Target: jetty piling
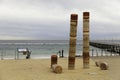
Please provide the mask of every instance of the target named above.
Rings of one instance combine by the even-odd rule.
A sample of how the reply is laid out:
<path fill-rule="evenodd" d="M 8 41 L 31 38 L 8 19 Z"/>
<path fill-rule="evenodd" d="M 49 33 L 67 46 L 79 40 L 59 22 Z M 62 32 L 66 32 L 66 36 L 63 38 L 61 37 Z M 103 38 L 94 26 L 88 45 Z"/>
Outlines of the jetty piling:
<path fill-rule="evenodd" d="M 87 68 L 85 69 L 89 68 L 89 12 L 83 12 L 83 68 Z"/>
<path fill-rule="evenodd" d="M 101 49 L 102 50 L 101 55 L 102 57 L 103 55 L 103 51 L 105 51 L 105 56 L 113 56 L 113 53 L 115 57 L 115 55 L 119 55 L 120 57 L 120 45 L 116 44 L 109 43 L 95 42 L 90 42 L 90 45 Z M 111 52 L 109 53 L 110 55 L 107 54 L 107 52 Z"/>
<path fill-rule="evenodd" d="M 53 64 L 52 67 L 53 72 L 58 73 L 62 73 L 63 70 L 61 66 L 56 64 Z"/>
<path fill-rule="evenodd" d="M 52 69 L 52 65 L 57 64 L 58 59 L 57 55 L 51 55 L 51 67 Z"/>
<path fill-rule="evenodd" d="M 70 33 L 69 46 L 69 53 L 68 62 L 69 60 L 68 64 L 68 68 L 69 70 L 73 70 L 75 66 L 75 59 L 76 47 L 76 43 L 77 29 L 77 25 L 78 15 L 76 14 L 71 14 L 71 15 L 70 19 L 71 17 L 70 24 Z"/>

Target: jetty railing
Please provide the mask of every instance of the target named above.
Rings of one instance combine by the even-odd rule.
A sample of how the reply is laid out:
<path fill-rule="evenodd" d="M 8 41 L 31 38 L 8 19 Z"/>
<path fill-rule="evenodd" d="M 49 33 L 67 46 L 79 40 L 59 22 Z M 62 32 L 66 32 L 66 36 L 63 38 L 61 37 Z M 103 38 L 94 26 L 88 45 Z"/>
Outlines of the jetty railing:
<path fill-rule="evenodd" d="M 1 48 L 0 51 L 0 58 L 1 60 L 6 59 L 20 59 L 18 58 L 23 59 L 26 57 L 22 54 L 19 54 L 18 49 L 19 48 L 15 49 L 9 49 Z"/>

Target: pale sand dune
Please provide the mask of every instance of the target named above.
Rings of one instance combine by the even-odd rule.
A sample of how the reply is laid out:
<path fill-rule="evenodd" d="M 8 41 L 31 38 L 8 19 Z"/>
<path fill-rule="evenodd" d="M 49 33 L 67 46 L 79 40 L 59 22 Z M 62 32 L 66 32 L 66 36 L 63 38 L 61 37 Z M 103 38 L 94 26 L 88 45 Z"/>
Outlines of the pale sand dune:
<path fill-rule="evenodd" d="M 0 80 L 115 80 L 113 77 L 113 79 L 111 78 L 109 73 L 115 70 L 111 70 L 115 68 L 109 68 L 111 69 L 110 70 L 108 70 L 103 71 L 99 69 L 99 68 L 95 66 L 95 64 L 93 60 L 90 60 L 90 69 L 83 69 L 82 60 L 82 58 L 76 58 L 76 61 L 75 70 L 68 70 L 68 59 L 66 58 L 59 58 L 58 63 L 60 65 L 63 67 L 63 73 L 59 74 L 54 73 L 50 68 L 50 63 L 51 65 L 50 59 L 39 59 L 35 60 L 29 59 L 31 60 L 0 60 Z M 120 66 L 120 64 L 117 65 Z M 111 65 L 110 67 L 112 67 Z M 113 72 L 112 74 L 114 74 Z"/>

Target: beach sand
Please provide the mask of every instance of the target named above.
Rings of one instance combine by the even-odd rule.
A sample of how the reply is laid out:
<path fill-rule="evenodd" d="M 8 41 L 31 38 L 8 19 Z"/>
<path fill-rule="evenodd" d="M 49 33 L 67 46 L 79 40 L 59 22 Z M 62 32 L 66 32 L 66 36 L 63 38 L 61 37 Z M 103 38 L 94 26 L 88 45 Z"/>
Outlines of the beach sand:
<path fill-rule="evenodd" d="M 90 61 L 90 69 L 83 69 L 83 63 L 82 58 L 76 58 L 75 70 L 68 70 L 68 58 L 59 58 L 58 60 L 58 64 L 62 66 L 63 70 L 64 71 L 60 74 L 57 74 L 52 71 L 50 67 L 51 64 L 50 59 L 37 59 L 21 60 L 0 60 L 0 80 L 120 80 L 119 75 L 120 63 L 119 65 L 120 57 L 111 57 L 107 58 L 103 57 L 101 58 L 91 58 Z M 109 63 L 110 67 L 110 69 L 108 70 L 100 70 L 100 68 L 95 66 L 95 62 L 94 61 L 99 59 L 100 60 L 105 60 Z M 115 72 L 115 77 L 114 75 Z"/>
<path fill-rule="evenodd" d="M 94 61 L 99 60 L 100 61 L 104 61 L 108 63 L 109 65 L 109 70 L 105 73 L 109 75 L 110 80 L 120 80 L 120 56 L 113 56 L 109 57 L 111 56 L 107 56 L 105 57 L 96 57 L 92 58 L 93 60 Z"/>

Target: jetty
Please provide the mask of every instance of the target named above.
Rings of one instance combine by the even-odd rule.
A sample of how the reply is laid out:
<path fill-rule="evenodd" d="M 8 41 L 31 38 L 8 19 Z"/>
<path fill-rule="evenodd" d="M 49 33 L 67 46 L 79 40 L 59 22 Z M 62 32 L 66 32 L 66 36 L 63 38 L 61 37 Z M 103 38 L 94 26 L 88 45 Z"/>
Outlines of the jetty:
<path fill-rule="evenodd" d="M 113 43 L 109 42 L 104 42 L 100 41 L 102 42 L 97 41 L 99 42 L 95 41 L 90 41 L 90 45 L 94 47 L 99 48 L 103 50 L 105 50 L 111 53 L 111 55 L 114 54 L 118 54 L 120 57 L 120 44 Z"/>

